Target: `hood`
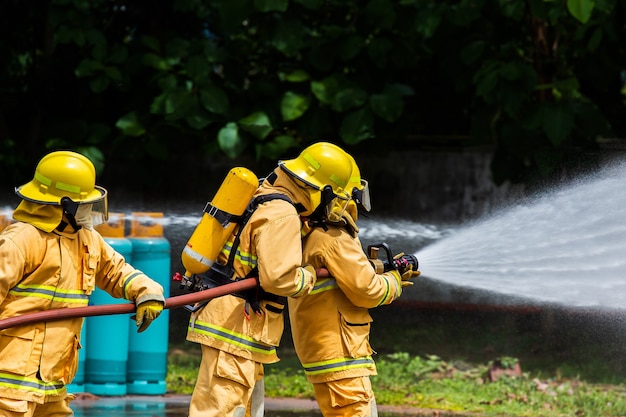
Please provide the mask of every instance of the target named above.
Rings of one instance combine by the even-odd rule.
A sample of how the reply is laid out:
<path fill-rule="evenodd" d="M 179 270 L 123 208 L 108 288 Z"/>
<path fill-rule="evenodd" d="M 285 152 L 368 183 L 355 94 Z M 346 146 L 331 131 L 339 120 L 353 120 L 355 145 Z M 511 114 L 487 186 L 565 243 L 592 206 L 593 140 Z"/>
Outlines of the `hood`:
<path fill-rule="evenodd" d="M 255 194 L 256 195 L 264 195 L 278 192 L 288 196 L 296 206 L 300 206 L 305 210 L 298 213 L 302 216 L 310 215 L 314 209 L 312 206 L 309 194 L 305 188 L 298 186 L 291 176 L 278 167 L 277 166 L 271 174 L 267 176 Z M 310 190 L 312 191 L 319 192 L 316 190 Z"/>
<path fill-rule="evenodd" d="M 13 213 L 13 218 L 14 220 L 30 224 L 38 229 L 48 233 L 54 230 L 60 223 L 63 217 L 63 210 L 61 206 L 35 203 L 30 201 L 22 200 Z"/>

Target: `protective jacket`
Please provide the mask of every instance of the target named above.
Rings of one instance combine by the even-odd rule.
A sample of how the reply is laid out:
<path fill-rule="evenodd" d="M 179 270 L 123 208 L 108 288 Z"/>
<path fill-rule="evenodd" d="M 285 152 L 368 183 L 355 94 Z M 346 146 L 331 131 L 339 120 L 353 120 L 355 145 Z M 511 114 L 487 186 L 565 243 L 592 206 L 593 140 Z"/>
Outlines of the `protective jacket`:
<path fill-rule="evenodd" d="M 328 224 L 326 232 L 320 227 L 312 228 L 303 240 L 303 261 L 317 268 L 325 267 L 332 278 L 319 278 L 310 294 L 304 297 L 287 301 L 295 350 L 311 384 L 338 380 L 343 378 L 376 375 L 376 368 L 372 357 L 373 351 L 368 340 L 372 319 L 367 309 L 390 303 L 401 294 L 400 277 L 396 270 L 377 275 L 367 258 L 357 235 L 358 230 L 352 219 L 346 218 L 342 226 Z"/>
<path fill-rule="evenodd" d="M 265 292 L 284 297 L 299 297 L 309 293 L 315 281 L 314 275 L 302 267 L 301 220 L 294 203 L 307 204 L 309 199 L 304 190 L 296 185 L 283 171 L 277 168 L 262 184 L 252 197 L 277 193 L 288 196 L 291 202 L 280 199 L 274 199 L 259 205 L 243 228 L 234 259 L 235 275 L 233 279 L 246 277 L 252 270 L 258 277 L 260 286 Z M 276 350 L 284 329 L 284 302 L 273 300 L 261 300 L 261 315 L 252 312 L 248 318 L 244 312 L 246 300 L 234 295 L 227 295 L 213 299 L 204 307 L 191 315 L 187 336 L 187 340 L 203 344 L 260 363 L 273 363 L 279 361 Z M 233 244 L 233 237 L 225 245 L 218 260 L 220 264 L 225 264 Z M 312 210 L 304 205 L 303 210 Z"/>
<path fill-rule="evenodd" d="M 73 233 L 65 233 L 56 231 L 46 232 L 27 223 L 17 222 L 6 228 L 0 235 L 0 319 L 51 309 L 83 307 L 88 305 L 89 296 L 97 286 L 117 298 L 124 298 L 137 304 L 149 300 L 164 301 L 163 288 L 157 283 L 125 262 L 124 258 L 107 243 L 98 232 L 82 229 Z M 41 403 L 61 400 L 67 395 L 65 385 L 71 382 L 77 370 L 78 355 L 83 317 L 31 324 L 0 330 L 0 397 Z"/>

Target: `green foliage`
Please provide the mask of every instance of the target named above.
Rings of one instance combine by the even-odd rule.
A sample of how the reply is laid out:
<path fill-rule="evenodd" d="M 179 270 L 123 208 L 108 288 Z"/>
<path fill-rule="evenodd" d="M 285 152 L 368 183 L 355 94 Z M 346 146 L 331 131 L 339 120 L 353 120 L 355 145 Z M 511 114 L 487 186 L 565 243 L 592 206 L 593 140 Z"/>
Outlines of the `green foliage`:
<path fill-rule="evenodd" d="M 626 67 L 624 17 L 625 5 L 622 0 L 517 1 L 513 0 L 486 1 L 298 0 L 188 0 L 165 3 L 49 0 L 46 8 L 12 0 L 0 5 L 4 33 L 2 51 L 0 140 L 13 142 L 13 151 L 28 158 L 2 158 L 4 165 L 21 170 L 47 149 L 60 145 L 53 138 L 62 138 L 65 147 L 96 146 L 104 156 L 138 164 L 164 161 L 184 148 L 199 153 L 273 158 L 321 138 L 347 144 L 400 142 L 410 135 L 471 135 L 474 143 L 494 145 L 496 152 L 493 168 L 496 182 L 522 180 L 535 173 L 551 174 L 571 151 L 592 148 L 600 135 L 626 136 L 623 72 Z"/>
<path fill-rule="evenodd" d="M 622 387 L 606 387 L 596 386 L 577 380 L 541 380 L 525 372 L 521 377 L 504 376 L 495 382 L 489 382 L 483 377 L 488 366 L 480 365 L 471 368 L 464 364 L 449 363 L 435 356 L 424 357 L 412 357 L 405 353 L 389 354 L 377 360 L 378 376 L 372 378 L 377 400 L 380 404 L 400 404 L 418 407 L 479 413 L 484 415 L 531 416 L 563 416 L 586 415 L 621 416 L 626 410 L 626 398 Z M 513 358 L 508 358 L 512 363 L 517 361 Z"/>
<path fill-rule="evenodd" d="M 198 345 L 186 343 L 182 347 L 176 346 L 170 346 L 168 353 L 167 374 L 166 381 L 169 392 L 188 395 L 192 393 L 197 379 L 198 370 L 201 360 L 201 353 Z"/>
<path fill-rule="evenodd" d="M 266 374 L 264 378 L 265 388 L 265 393 L 267 397 L 307 398 L 314 399 L 314 391 L 312 386 L 308 381 L 299 363 L 295 357 L 285 358 L 285 362 L 279 366 L 270 365 L 265 367 Z"/>
<path fill-rule="evenodd" d="M 513 369 L 519 362 L 520 361 L 516 358 L 507 356 L 503 356 L 498 358 L 491 362 L 491 365 L 496 365 L 502 368 L 503 369 Z"/>
<path fill-rule="evenodd" d="M 435 355 L 412 355 L 403 351 L 376 357 L 378 375 L 371 378 L 378 405 L 400 405 L 424 409 L 443 410 L 487 416 L 532 416 L 553 417 L 602 415 L 608 417 L 622 416 L 626 411 L 626 391 L 623 385 L 610 386 L 589 384 L 576 378 L 565 379 L 558 376 L 545 379 L 530 373 L 523 373 L 521 377 L 504 376 L 495 382 L 489 382 L 485 377 L 489 364 L 471 364 L 459 361 L 449 362 Z M 280 363 L 265 366 L 265 392 L 267 397 L 314 398 L 313 386 L 308 382 L 295 355 L 284 355 Z M 198 346 L 186 344 L 183 349 L 171 347 L 169 352 L 167 379 L 168 392 L 179 394 L 192 394 L 200 359 Z M 519 361 L 511 357 L 502 357 L 495 360 L 512 366 Z"/>

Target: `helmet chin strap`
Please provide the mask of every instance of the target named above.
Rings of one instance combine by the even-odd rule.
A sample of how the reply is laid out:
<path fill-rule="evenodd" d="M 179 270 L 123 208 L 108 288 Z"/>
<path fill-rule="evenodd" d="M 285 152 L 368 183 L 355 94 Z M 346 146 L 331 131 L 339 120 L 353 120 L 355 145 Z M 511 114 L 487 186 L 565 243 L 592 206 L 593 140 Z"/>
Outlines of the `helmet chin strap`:
<path fill-rule="evenodd" d="M 74 230 L 77 231 L 82 227 L 77 224 L 75 216 L 76 212 L 78 208 L 78 203 L 76 203 L 66 196 L 62 197 L 60 202 L 65 216 Z M 57 228 L 57 230 L 63 231 L 67 225 L 67 224 L 63 219 Z"/>
<path fill-rule="evenodd" d="M 313 227 L 322 227 L 325 231 L 328 230 L 326 224 L 328 218 L 328 214 L 329 205 L 333 200 L 336 197 L 333 191 L 331 186 L 327 185 L 319 192 L 321 193 L 320 204 L 318 205 L 310 216 L 308 216 L 309 224 Z"/>

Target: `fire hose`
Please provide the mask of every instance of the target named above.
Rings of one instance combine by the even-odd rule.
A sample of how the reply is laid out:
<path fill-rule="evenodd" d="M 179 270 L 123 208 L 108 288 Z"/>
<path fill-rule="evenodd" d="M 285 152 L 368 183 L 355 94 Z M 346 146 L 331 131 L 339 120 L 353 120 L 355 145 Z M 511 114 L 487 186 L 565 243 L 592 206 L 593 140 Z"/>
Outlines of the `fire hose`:
<path fill-rule="evenodd" d="M 20 316 L 12 317 L 0 320 L 0 330 L 18 326 L 40 322 L 47 322 L 72 318 L 134 313 L 136 306 L 130 302 L 125 304 L 111 304 L 71 308 L 62 308 L 25 314 Z M 168 309 L 177 308 L 229 294 L 253 288 L 257 285 L 257 278 L 251 277 L 213 288 L 187 294 L 170 297 L 165 299 L 164 309 Z M 316 271 L 318 277 L 329 277 L 329 273 L 324 267 Z"/>
<path fill-rule="evenodd" d="M 73 318 L 134 313 L 136 306 L 130 302 L 125 304 L 111 304 L 71 308 L 54 309 L 21 315 L 0 320 L 0 330 L 13 327 L 40 322 L 46 322 Z M 257 286 L 257 278 L 251 277 L 211 288 L 172 297 L 165 299 L 164 309 L 177 308 L 198 303 L 229 294 L 251 289 Z M 403 269 L 410 265 L 416 271 L 419 263 L 413 255 L 403 255 L 397 258 L 392 258 L 390 249 L 386 243 L 368 246 L 369 259 L 376 272 L 380 273 L 393 269 Z M 327 269 L 321 268 L 316 270 L 317 278 L 331 278 Z M 379 249 L 383 249 L 387 253 L 388 260 L 377 260 Z"/>

